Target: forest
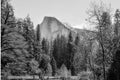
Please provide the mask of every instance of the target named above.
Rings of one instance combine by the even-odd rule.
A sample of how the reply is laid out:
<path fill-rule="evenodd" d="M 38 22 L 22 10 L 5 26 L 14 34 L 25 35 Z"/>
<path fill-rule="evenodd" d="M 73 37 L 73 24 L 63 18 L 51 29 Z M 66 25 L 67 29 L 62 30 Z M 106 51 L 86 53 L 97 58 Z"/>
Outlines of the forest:
<path fill-rule="evenodd" d="M 42 76 L 59 76 L 63 77 L 76 76 L 81 76 L 90 75 L 88 80 L 120 80 L 120 9 L 116 9 L 113 15 L 111 15 L 111 9 L 103 4 L 96 4 L 92 3 L 92 7 L 87 11 L 88 17 L 87 21 L 92 24 L 96 27 L 96 31 L 91 31 L 94 35 L 92 38 L 88 36 L 85 36 L 85 40 L 82 40 L 78 33 L 74 38 L 71 31 L 70 32 L 68 36 L 68 37 L 57 35 L 57 38 L 50 42 L 50 41 L 44 38 L 43 39 L 41 38 L 40 25 L 38 24 L 35 29 L 33 23 L 29 15 L 23 19 L 24 18 L 16 18 L 14 14 L 14 10 L 12 5 L 11 5 L 9 0 L 1 0 L 1 79 L 3 80 L 7 80 L 6 77 L 10 75 L 17 76 L 34 75 L 38 75 L 40 78 L 40 80 L 44 80 Z M 62 80 L 71 80 L 66 78 Z M 78 79 L 81 80 L 86 80 L 84 79 Z"/>

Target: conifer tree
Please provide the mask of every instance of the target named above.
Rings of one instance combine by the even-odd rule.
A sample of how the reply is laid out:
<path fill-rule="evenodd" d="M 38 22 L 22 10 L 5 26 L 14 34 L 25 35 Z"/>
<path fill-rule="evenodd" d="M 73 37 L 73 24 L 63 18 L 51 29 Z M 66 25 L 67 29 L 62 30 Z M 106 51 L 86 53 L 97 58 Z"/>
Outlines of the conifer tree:
<path fill-rule="evenodd" d="M 120 34 L 119 30 L 120 32 L 120 10 L 118 9 L 117 9 L 114 16 L 115 18 L 115 30 L 114 30 L 116 35 L 118 36 Z"/>
<path fill-rule="evenodd" d="M 73 61 L 75 52 L 75 47 L 73 46 L 75 46 L 73 42 L 73 40 L 72 33 L 70 32 L 68 37 L 67 50 L 67 56 L 68 54 L 67 59 L 67 68 L 71 70 L 71 74 L 74 75 L 75 75 L 75 70 L 73 65 Z"/>
<path fill-rule="evenodd" d="M 40 25 L 38 23 L 36 30 L 36 37 L 38 41 L 40 41 L 41 35 L 40 29 Z"/>
<path fill-rule="evenodd" d="M 42 43 L 42 49 L 46 55 L 47 53 L 48 55 L 49 49 L 48 43 L 47 39 L 43 38 Z"/>

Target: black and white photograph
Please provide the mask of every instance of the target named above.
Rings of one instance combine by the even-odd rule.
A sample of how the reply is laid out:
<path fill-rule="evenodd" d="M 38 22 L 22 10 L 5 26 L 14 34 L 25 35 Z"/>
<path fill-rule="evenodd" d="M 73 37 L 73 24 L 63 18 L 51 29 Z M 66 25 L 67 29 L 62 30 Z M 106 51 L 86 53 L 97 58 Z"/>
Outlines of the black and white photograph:
<path fill-rule="evenodd" d="M 120 80 L 120 0 L 1 0 L 1 12 L 0 10 L 1 18 L 1 28 L 0 26 L 1 34 L 1 41 L 0 39 L 1 45 L 0 64 L 0 68 L 1 75 L 0 73 L 1 80 Z"/>

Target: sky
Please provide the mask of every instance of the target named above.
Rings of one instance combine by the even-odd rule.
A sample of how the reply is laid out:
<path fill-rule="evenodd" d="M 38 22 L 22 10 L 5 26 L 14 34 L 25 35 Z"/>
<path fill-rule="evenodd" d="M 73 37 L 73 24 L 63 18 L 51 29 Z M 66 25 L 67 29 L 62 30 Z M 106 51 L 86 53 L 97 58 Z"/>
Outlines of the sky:
<path fill-rule="evenodd" d="M 28 15 L 30 15 L 31 20 L 33 21 L 35 27 L 38 24 L 40 24 L 45 16 L 48 16 L 55 17 L 59 20 L 66 23 L 70 24 L 71 26 L 78 27 L 82 25 L 82 27 L 85 23 L 85 18 L 86 20 L 87 16 L 86 12 L 89 8 L 90 3 L 96 1 L 96 2 L 101 0 L 11 0 L 11 3 L 14 9 L 15 15 L 18 18 L 24 18 Z M 119 8 L 120 10 L 120 0 L 103 0 L 103 2 L 107 4 L 111 4 L 111 7 L 114 9 Z"/>

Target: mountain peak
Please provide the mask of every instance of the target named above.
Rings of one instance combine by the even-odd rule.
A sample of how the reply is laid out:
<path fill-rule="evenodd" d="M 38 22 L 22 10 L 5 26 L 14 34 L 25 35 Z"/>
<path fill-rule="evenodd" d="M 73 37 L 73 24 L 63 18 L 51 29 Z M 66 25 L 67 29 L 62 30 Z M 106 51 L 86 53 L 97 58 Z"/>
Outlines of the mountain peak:
<path fill-rule="evenodd" d="M 43 20 L 43 22 L 49 22 L 54 21 L 58 21 L 55 17 L 45 16 Z"/>
<path fill-rule="evenodd" d="M 68 33 L 69 35 L 70 29 L 65 26 L 64 24 L 54 17 L 45 16 L 42 23 L 40 25 L 41 33 L 41 37 L 48 38 L 49 39 L 53 38 L 51 39 L 56 39 L 54 38 L 58 35 L 63 35 L 67 37 Z"/>
<path fill-rule="evenodd" d="M 62 36 L 60 35 L 67 37 L 68 37 L 69 33 L 72 32 L 72 34 L 74 37 L 74 39 L 77 33 L 78 35 L 78 32 L 80 36 L 83 37 L 87 36 L 88 35 L 92 33 L 90 33 L 91 31 L 89 33 L 89 30 L 87 31 L 83 29 L 79 29 L 71 27 L 72 26 L 67 23 L 63 23 L 59 21 L 59 20 L 54 17 L 45 16 L 42 23 L 41 23 L 39 27 L 40 27 L 41 37 L 41 38 L 45 38 L 49 40 L 50 41 L 54 40 L 57 36 L 57 35 Z"/>

